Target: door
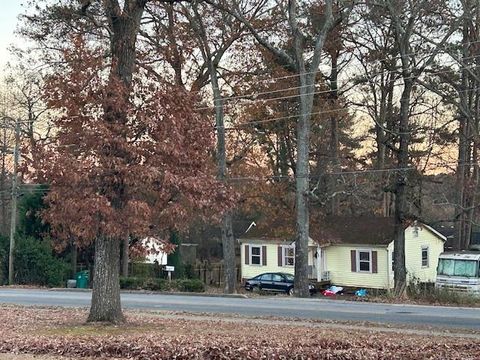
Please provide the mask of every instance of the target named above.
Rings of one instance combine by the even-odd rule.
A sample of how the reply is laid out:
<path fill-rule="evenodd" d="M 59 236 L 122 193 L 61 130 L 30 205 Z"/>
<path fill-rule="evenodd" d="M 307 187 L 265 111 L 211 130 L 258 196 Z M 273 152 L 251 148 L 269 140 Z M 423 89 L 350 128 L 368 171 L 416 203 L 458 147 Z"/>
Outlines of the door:
<path fill-rule="evenodd" d="M 273 285 L 272 278 L 272 274 L 270 273 L 265 273 L 267 274 L 263 274 L 260 279 L 261 288 L 264 290 L 274 290 Z"/>
<path fill-rule="evenodd" d="M 281 292 L 287 291 L 289 286 L 286 281 L 284 277 L 280 274 L 273 274 L 272 277 L 272 286 L 273 290 Z"/>

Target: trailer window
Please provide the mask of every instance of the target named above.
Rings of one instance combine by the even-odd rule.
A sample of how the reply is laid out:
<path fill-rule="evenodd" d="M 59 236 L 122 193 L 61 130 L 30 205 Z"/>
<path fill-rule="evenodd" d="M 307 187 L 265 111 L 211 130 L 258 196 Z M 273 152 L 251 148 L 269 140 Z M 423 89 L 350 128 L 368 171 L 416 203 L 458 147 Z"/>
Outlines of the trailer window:
<path fill-rule="evenodd" d="M 469 260 L 440 259 L 438 267 L 438 274 L 441 275 L 453 276 L 470 277 L 477 277 L 477 269 L 478 265 L 477 261 Z"/>

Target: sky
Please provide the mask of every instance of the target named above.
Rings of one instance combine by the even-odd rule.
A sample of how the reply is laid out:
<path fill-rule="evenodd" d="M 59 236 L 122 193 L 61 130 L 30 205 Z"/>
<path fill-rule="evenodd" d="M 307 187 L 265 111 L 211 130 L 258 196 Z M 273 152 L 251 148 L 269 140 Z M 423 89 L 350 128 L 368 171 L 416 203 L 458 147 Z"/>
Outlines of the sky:
<path fill-rule="evenodd" d="M 0 69 L 3 69 L 5 65 L 8 60 L 8 48 L 10 44 L 18 41 L 14 33 L 17 23 L 17 16 L 23 12 L 22 3 L 25 1 L 21 0 L 2 0 L 2 8 L 0 12 Z"/>

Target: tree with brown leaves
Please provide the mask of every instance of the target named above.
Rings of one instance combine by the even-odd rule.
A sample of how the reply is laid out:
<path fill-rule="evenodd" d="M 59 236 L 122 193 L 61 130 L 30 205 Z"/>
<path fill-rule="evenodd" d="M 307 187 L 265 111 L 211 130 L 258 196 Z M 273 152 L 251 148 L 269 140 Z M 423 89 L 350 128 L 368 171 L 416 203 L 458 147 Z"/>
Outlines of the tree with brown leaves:
<path fill-rule="evenodd" d="M 186 223 L 192 211 L 205 213 L 213 207 L 222 207 L 226 198 L 225 188 L 216 182 L 210 156 L 214 142 L 213 129 L 201 115 L 193 112 L 195 99 L 180 88 L 157 83 L 135 75 L 137 55 L 136 45 L 142 17 L 147 1 L 128 0 L 121 6 L 117 0 L 104 0 L 100 6 L 109 32 L 108 57 L 104 57 L 105 47 L 101 43 L 95 46 L 82 35 L 72 36 L 72 42 L 64 41 L 63 69 L 57 68 L 47 82 L 46 95 L 49 107 L 62 114 L 52 120 L 57 130 L 53 145 L 47 149 L 36 151 L 34 162 L 38 177 L 51 183 L 51 190 L 47 198 L 49 209 L 45 216 L 60 239 L 65 234 L 74 234 L 79 242 L 95 242 L 95 262 L 92 300 L 89 321 L 124 322 L 120 303 L 119 278 L 120 244 L 128 233 L 138 237 L 152 235 L 165 238 L 168 232 Z"/>

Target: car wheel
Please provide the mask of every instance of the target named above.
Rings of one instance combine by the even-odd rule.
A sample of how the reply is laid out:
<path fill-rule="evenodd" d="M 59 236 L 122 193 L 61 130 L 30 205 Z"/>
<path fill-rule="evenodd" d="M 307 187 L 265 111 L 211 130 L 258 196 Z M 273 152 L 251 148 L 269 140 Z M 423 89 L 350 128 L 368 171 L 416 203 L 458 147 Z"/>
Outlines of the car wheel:
<path fill-rule="evenodd" d="M 294 294 L 294 288 L 292 287 L 287 290 L 287 294 L 290 296 L 293 296 Z"/>
<path fill-rule="evenodd" d="M 252 291 L 255 293 L 257 293 L 261 292 L 261 287 L 260 285 L 256 285 L 252 287 Z"/>

